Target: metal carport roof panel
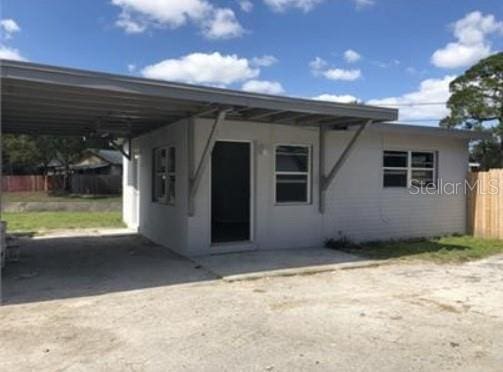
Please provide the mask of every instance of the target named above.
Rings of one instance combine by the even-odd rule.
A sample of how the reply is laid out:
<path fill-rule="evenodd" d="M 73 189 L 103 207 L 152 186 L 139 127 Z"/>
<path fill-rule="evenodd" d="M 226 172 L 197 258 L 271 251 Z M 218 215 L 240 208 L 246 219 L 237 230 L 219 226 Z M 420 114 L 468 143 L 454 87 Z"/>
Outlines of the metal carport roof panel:
<path fill-rule="evenodd" d="M 2 92 L 2 120 L 3 132 L 72 135 L 89 135 L 95 133 L 109 133 L 115 136 L 134 136 L 191 116 L 213 117 L 218 109 L 230 109 L 226 119 L 297 125 L 328 125 L 332 126 L 358 124 L 370 120 L 377 122 L 397 120 L 398 110 L 358 104 L 345 104 L 252 93 L 233 90 L 206 87 L 97 72 L 57 67 L 32 63 L 1 60 Z"/>

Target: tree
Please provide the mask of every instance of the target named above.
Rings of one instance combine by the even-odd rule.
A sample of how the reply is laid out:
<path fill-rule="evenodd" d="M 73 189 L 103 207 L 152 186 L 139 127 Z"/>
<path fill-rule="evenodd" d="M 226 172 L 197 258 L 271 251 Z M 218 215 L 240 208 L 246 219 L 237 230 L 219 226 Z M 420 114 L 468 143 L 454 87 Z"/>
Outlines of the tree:
<path fill-rule="evenodd" d="M 59 161 L 64 169 L 64 186 L 65 190 L 69 190 L 69 182 L 70 168 L 71 164 L 78 161 L 86 147 L 86 141 L 81 137 L 44 136 L 24 135 L 5 135 L 2 137 L 3 145 L 3 151 L 6 164 L 21 166 L 33 170 L 42 168 L 43 174 L 47 174 L 49 163 L 54 160 Z"/>
<path fill-rule="evenodd" d="M 494 136 L 492 141 L 483 141 L 474 146 L 472 153 L 473 158 L 481 163 L 483 169 L 494 167 L 503 167 L 503 51 L 480 61 L 469 69 L 462 75 L 451 82 L 450 87 L 451 96 L 448 101 L 447 106 L 450 110 L 450 115 L 443 119 L 439 125 L 446 127 L 454 127 L 461 126 L 468 129 L 491 132 Z"/>
<path fill-rule="evenodd" d="M 57 149 L 57 159 L 61 162 L 64 169 L 64 190 L 69 192 L 70 188 L 69 176 L 70 174 L 70 168 L 71 164 L 77 162 L 81 157 L 83 152 L 86 148 L 85 140 L 81 137 L 53 137 L 53 143 Z"/>

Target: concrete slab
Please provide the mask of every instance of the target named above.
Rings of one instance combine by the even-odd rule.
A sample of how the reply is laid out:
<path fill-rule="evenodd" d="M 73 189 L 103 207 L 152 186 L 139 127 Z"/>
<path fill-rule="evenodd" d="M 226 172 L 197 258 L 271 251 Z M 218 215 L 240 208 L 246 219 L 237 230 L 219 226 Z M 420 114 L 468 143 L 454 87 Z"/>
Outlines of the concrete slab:
<path fill-rule="evenodd" d="M 3 304 L 14 304 L 100 295 L 111 293 L 174 285 L 193 283 L 216 279 L 216 276 L 200 267 L 193 262 L 163 247 L 156 245 L 137 235 L 130 234 L 122 235 L 117 230 L 115 234 L 93 236 L 83 232 L 49 237 L 21 238 L 13 243 L 14 247 L 9 261 L 3 271 L 2 285 L 3 289 Z"/>
<path fill-rule="evenodd" d="M 368 261 L 354 255 L 326 248 L 306 248 L 304 249 L 264 250 L 224 254 L 219 254 L 194 257 L 193 260 L 226 281 L 248 280 L 274 276 L 286 276 L 308 274 L 354 267 L 365 267 L 371 265 L 376 265 L 376 261 Z"/>

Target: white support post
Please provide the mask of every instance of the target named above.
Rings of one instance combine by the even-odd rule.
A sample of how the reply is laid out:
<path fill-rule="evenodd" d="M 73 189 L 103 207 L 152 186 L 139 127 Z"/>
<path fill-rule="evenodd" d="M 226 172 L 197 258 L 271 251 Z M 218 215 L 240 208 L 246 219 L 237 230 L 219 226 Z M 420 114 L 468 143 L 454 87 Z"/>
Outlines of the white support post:
<path fill-rule="evenodd" d="M 323 196 L 320 200 L 320 213 L 324 213 L 325 207 L 325 195 L 326 191 L 335 178 L 337 174 L 344 164 L 353 150 L 358 140 L 361 136 L 364 131 L 372 122 L 371 119 L 365 123 L 361 125 L 355 133 L 339 158 L 327 176 L 321 176 L 322 179 L 320 183 L 320 196 Z M 320 138 L 321 140 L 321 133 Z M 324 154 L 323 157 L 324 160 Z"/>
<path fill-rule="evenodd" d="M 210 156 L 214 147 L 216 141 L 218 130 L 225 119 L 226 113 L 231 110 L 229 109 L 219 111 L 210 131 L 205 147 L 198 165 L 194 174 L 189 178 L 189 216 L 194 216 L 194 199 L 200 184 L 202 176 L 208 165 L 210 160 Z M 193 132 L 189 131 L 188 135 L 193 138 Z M 189 145 L 194 140 L 189 137 Z M 192 147 L 189 151 L 193 151 Z M 193 166 L 191 164 L 189 168 Z"/>
<path fill-rule="evenodd" d="M 319 187 L 318 185 L 319 191 L 319 210 L 320 214 L 324 214 L 325 210 L 325 192 L 324 185 L 325 179 L 326 157 L 326 134 L 327 130 L 326 126 L 320 125 L 319 130 Z"/>

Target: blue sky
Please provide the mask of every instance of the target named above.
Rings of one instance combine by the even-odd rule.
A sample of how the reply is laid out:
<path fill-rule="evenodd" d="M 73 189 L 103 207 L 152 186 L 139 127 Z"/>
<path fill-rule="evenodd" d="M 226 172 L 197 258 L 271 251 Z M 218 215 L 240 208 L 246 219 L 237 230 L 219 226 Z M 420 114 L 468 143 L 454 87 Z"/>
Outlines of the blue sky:
<path fill-rule="evenodd" d="M 402 121 L 434 125 L 446 112 L 444 105 L 428 105 L 447 100 L 449 81 L 479 59 L 503 49 L 503 2 L 499 0 L 299 0 L 183 0 L 93 0 L 79 1 L 57 0 L 3 0 L 0 56 L 42 63 L 187 82 L 269 93 L 341 101 L 358 100 L 375 104 L 400 107 Z"/>

